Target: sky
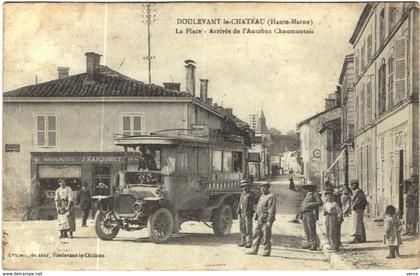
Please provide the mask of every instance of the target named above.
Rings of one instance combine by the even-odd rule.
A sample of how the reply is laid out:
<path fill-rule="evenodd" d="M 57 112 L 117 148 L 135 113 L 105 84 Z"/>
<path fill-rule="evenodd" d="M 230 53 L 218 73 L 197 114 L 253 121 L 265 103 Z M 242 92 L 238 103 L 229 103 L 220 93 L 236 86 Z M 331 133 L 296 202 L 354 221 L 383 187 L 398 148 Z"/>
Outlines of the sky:
<path fill-rule="evenodd" d="M 350 38 L 365 4 L 357 3 L 171 3 L 152 5 L 155 21 L 151 26 L 152 72 L 152 83 L 159 85 L 172 81 L 181 83 L 181 90 L 185 90 L 185 75 L 184 60 L 191 59 L 197 63 L 196 80 L 199 93 L 199 78 L 209 79 L 208 96 L 220 105 L 233 108 L 234 114 L 245 122 L 249 122 L 249 114 L 264 111 L 268 127 L 273 127 L 285 132 L 296 129 L 296 123 L 324 110 L 324 98 L 335 91 L 345 55 L 352 53 Z M 40 83 L 57 78 L 57 66 L 69 66 L 71 75 L 85 72 L 85 52 L 95 52 L 102 55 L 101 63 L 132 78 L 148 82 L 147 62 L 142 58 L 147 55 L 147 26 L 142 22 L 144 6 L 136 3 L 115 4 L 107 3 L 4 3 L 4 23 L 3 90 L 8 91 L 35 83 L 35 75 Z M 209 29 L 237 28 L 242 32 L 243 28 L 275 30 L 266 24 L 256 25 L 189 25 L 177 24 L 179 19 L 202 19 L 206 18 L 233 19 L 268 19 L 289 20 L 295 18 L 299 20 L 311 20 L 312 25 L 276 25 L 282 29 L 311 29 L 314 34 L 209 34 Z M 201 34 L 186 34 L 185 29 L 189 27 L 208 31 Z M 183 30 L 182 34 L 176 33 L 176 29 Z"/>

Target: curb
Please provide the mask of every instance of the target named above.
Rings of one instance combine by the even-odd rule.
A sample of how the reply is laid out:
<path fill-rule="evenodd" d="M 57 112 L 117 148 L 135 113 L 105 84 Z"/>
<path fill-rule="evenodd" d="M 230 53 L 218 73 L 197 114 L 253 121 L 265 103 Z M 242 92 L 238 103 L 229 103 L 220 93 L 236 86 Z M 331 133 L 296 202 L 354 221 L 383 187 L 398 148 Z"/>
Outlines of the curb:
<path fill-rule="evenodd" d="M 318 220 L 317 222 L 317 226 L 319 230 L 320 234 L 318 234 L 319 242 L 320 240 L 320 245 L 321 249 L 333 267 L 338 270 L 349 270 L 353 269 L 352 266 L 348 265 L 343 259 L 340 255 L 333 251 L 329 251 L 329 244 L 326 238 L 326 235 L 322 226 L 320 222 Z"/>

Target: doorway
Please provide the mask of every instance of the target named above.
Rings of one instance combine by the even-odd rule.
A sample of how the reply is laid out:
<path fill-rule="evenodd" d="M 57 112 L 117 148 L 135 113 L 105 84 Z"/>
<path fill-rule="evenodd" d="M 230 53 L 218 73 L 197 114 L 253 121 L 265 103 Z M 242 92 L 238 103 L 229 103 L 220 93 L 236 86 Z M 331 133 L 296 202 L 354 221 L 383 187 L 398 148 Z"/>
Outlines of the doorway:
<path fill-rule="evenodd" d="M 399 153 L 399 165 L 398 176 L 399 192 L 398 190 L 399 198 L 398 196 L 399 200 L 398 206 L 399 210 L 399 218 L 401 219 L 403 215 L 404 211 L 404 188 L 403 184 L 404 180 L 404 154 L 403 150 L 400 150 Z"/>

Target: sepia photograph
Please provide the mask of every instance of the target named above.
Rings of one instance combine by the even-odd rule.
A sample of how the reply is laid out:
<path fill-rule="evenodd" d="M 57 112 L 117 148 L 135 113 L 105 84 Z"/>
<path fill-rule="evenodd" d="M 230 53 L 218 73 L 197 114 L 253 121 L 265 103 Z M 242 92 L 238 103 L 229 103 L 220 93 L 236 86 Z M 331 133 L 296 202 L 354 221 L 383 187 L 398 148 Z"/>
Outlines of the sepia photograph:
<path fill-rule="evenodd" d="M 20 271 L 44 272 L 53 271 L 226 271 L 341 271 L 403 270 L 402 275 L 417 276 L 420 267 L 419 206 L 420 111 L 419 107 L 420 23 L 418 2 L 289 3 L 276 2 L 4 2 L 3 6 L 2 141 L 2 275 L 15 275 Z"/>

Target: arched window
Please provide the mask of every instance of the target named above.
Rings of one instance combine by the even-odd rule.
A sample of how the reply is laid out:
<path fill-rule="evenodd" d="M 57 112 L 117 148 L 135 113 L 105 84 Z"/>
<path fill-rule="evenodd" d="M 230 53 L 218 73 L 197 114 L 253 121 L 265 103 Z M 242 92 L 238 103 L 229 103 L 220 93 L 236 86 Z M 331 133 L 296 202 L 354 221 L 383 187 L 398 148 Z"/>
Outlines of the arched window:
<path fill-rule="evenodd" d="M 385 39 L 385 11 L 386 10 L 382 9 L 379 16 L 379 41 L 380 45 L 382 45 Z"/>

